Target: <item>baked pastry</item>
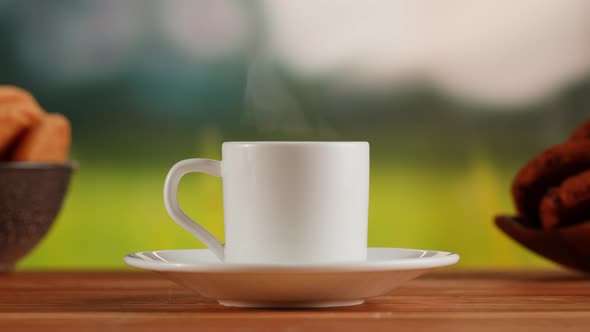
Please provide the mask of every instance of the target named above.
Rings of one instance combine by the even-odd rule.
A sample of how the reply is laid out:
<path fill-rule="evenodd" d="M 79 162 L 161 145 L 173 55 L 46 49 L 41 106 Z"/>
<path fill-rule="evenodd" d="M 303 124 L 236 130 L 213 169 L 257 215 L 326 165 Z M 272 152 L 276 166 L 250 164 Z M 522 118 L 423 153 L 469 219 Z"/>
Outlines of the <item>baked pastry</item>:
<path fill-rule="evenodd" d="M 590 220 L 590 169 L 579 174 L 572 176 L 567 179 L 559 186 L 548 191 L 541 201 L 539 212 L 541 221 L 544 228 L 554 228 L 558 226 L 565 226 L 575 224 L 586 220 Z"/>
<path fill-rule="evenodd" d="M 6 85 L 0 85 L 0 160 L 36 162 L 62 162 L 66 160 L 71 142 L 71 128 L 68 120 L 62 114 L 46 114 L 30 93 L 18 87 Z"/>
<path fill-rule="evenodd" d="M 590 140 L 590 120 L 584 123 L 576 128 L 571 135 L 569 140 L 571 141 L 584 140 Z"/>
<path fill-rule="evenodd" d="M 28 102 L 15 103 L 12 102 L 8 103 L 0 103 L 0 159 L 4 159 L 7 157 L 8 151 L 19 137 L 21 135 L 29 128 L 37 124 L 41 119 L 43 115 L 43 111 L 38 107 Z"/>
<path fill-rule="evenodd" d="M 0 85 L 0 105 L 5 104 L 12 104 L 29 105 L 34 106 L 39 109 L 41 108 L 34 97 L 30 93 L 23 89 L 19 88 L 15 86 L 7 85 Z"/>
<path fill-rule="evenodd" d="M 29 129 L 19 141 L 12 153 L 11 160 L 16 161 L 41 162 L 63 162 L 67 160 L 68 155 L 71 142 L 71 129 L 69 121 L 65 116 L 55 113 L 51 113 L 45 115 L 37 125 Z"/>
<path fill-rule="evenodd" d="M 559 187 L 564 180 L 590 169 L 590 140 L 578 140 L 564 143 L 550 148 L 544 151 L 532 160 L 518 173 L 513 182 L 512 189 L 513 198 L 516 208 L 524 223 L 530 226 L 541 226 L 539 211 L 539 207 L 542 199 L 551 188 Z"/>

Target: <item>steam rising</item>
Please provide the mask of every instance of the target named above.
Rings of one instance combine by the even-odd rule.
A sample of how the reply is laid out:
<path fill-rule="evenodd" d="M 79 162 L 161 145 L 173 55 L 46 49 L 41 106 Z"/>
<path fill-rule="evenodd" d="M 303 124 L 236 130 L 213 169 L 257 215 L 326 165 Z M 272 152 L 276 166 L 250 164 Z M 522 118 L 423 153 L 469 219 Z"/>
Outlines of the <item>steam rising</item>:
<path fill-rule="evenodd" d="M 291 90 L 285 84 L 282 77 L 278 74 L 277 68 L 273 67 L 274 62 L 268 58 L 261 52 L 259 56 L 253 59 L 248 69 L 245 96 L 246 112 L 244 118 L 244 123 L 253 126 L 262 131 L 270 131 L 279 130 L 286 133 L 299 133 L 308 131 L 310 129 L 301 106 Z"/>

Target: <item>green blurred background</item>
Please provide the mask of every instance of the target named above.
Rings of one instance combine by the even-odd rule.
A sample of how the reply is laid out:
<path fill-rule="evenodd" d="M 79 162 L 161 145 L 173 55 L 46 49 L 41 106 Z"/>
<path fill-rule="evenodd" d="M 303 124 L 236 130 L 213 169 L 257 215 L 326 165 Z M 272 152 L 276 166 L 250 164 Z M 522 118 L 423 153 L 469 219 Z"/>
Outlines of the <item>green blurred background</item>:
<path fill-rule="evenodd" d="M 510 180 L 518 169 L 537 152 L 566 138 L 569 131 L 590 116 L 589 21 L 571 1 L 555 2 L 561 11 L 504 4 L 492 18 L 498 27 L 516 32 L 509 38 L 503 30 L 464 19 L 489 10 L 457 1 L 446 19 L 457 23 L 459 31 L 474 31 L 475 41 L 451 30 L 434 35 L 420 30 L 439 31 L 430 11 L 405 1 L 375 3 L 322 1 L 320 6 L 303 0 L 298 6 L 284 1 L 82 1 L 0 0 L 0 84 L 14 84 L 30 90 L 48 111 L 65 113 L 73 123 L 73 146 L 71 158 L 80 162 L 60 217 L 44 241 L 19 266 L 23 269 L 56 268 L 124 268 L 122 257 L 132 251 L 204 247 L 201 243 L 169 219 L 162 203 L 162 188 L 165 175 L 174 162 L 191 157 L 220 158 L 221 142 L 241 140 L 365 140 L 371 143 L 371 186 L 369 246 L 435 249 L 461 253 L 462 266 L 536 266 L 549 264 L 510 241 L 493 226 L 493 215 L 514 211 L 509 196 Z M 223 238 L 222 193 L 220 179 L 189 174 L 180 185 L 181 206 L 217 236 Z M 529 9 L 539 21 L 513 19 L 507 13 Z M 560 51 L 577 55 L 575 60 L 551 53 Z M 371 14 L 383 12 L 390 15 L 373 20 Z M 553 23 L 572 27 L 555 31 Z M 406 27 L 394 25 L 406 18 Z M 351 14 L 337 21 L 340 13 Z"/>

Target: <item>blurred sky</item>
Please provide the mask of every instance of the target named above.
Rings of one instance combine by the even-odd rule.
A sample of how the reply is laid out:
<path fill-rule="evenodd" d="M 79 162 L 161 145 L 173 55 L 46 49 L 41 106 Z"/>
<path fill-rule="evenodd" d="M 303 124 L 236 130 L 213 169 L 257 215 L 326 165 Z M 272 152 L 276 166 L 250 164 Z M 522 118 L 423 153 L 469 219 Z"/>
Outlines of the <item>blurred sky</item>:
<path fill-rule="evenodd" d="M 555 93 L 570 81 L 584 77 L 590 70 L 590 3 L 583 0 L 530 0 L 510 2 L 455 0 L 442 3 L 431 0 L 371 0 L 361 2 L 350 0 L 289 1 L 285 0 L 247 2 L 220 0 L 175 0 L 163 2 L 134 0 L 76 1 L 4 1 L 1 6 L 4 26 L 12 29 L 11 39 L 28 71 L 48 84 L 66 85 L 116 77 L 137 66 L 139 71 L 149 71 L 161 61 L 217 61 L 221 58 L 249 55 L 251 60 L 259 56 L 279 64 L 303 78 L 334 78 L 332 84 L 348 89 L 390 90 L 393 84 L 419 79 L 432 81 L 448 92 L 493 103 L 526 102 Z M 170 74 L 182 76 L 182 69 L 169 66 Z"/>
<path fill-rule="evenodd" d="M 430 0 L 371 0 L 361 2 L 350 0 L 290 1 L 264 1 L 269 23 L 269 46 L 281 59 L 303 75 L 325 75 L 333 72 L 344 87 L 389 90 L 392 84 L 412 79 L 430 80 L 446 91 L 468 98 L 479 98 L 483 102 L 499 103 L 526 102 L 554 93 L 570 81 L 588 74 L 590 63 L 590 2 L 582 0 L 553 1 L 549 0 L 528 0 L 515 2 L 476 0 L 455 0 L 442 2 Z"/>

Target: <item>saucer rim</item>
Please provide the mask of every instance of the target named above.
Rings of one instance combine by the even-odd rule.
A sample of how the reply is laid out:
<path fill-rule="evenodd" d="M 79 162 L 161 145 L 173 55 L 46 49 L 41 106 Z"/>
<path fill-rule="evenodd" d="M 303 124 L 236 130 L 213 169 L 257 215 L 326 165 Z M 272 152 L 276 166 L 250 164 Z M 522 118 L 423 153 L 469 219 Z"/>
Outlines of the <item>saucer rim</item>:
<path fill-rule="evenodd" d="M 268 264 L 228 263 L 217 262 L 213 263 L 171 263 L 159 261 L 149 261 L 139 256 L 146 253 L 178 252 L 182 251 L 210 252 L 210 249 L 187 249 L 143 251 L 129 254 L 124 257 L 125 263 L 132 267 L 148 270 L 156 271 L 179 272 L 251 272 L 255 273 L 262 272 L 281 272 L 285 273 L 306 272 L 337 272 L 352 271 L 356 272 L 416 270 L 429 269 L 452 265 L 458 262 L 460 257 L 457 253 L 433 250 L 401 248 L 371 247 L 368 251 L 388 251 L 399 250 L 436 252 L 435 257 L 399 259 L 383 259 L 370 261 L 323 264 L 310 264 L 290 265 Z"/>

